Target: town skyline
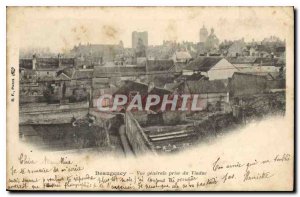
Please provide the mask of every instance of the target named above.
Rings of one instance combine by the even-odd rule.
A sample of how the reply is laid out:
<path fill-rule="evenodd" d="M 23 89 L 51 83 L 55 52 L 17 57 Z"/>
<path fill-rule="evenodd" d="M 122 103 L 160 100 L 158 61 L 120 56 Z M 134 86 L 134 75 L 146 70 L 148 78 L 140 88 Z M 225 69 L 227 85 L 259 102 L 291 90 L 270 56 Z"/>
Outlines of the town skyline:
<path fill-rule="evenodd" d="M 188 13 L 183 9 L 178 12 L 174 16 L 174 8 L 157 8 L 150 10 L 143 8 L 134 8 L 130 7 L 130 12 L 122 10 L 118 11 L 118 15 L 113 15 L 111 11 L 119 8 L 114 8 L 92 9 L 90 15 L 84 10 L 79 10 L 78 15 L 80 17 L 70 19 L 71 12 L 67 10 L 66 17 L 61 18 L 62 12 L 58 9 L 53 9 L 58 15 L 53 19 L 47 21 L 47 14 L 41 15 L 38 20 L 25 11 L 24 23 L 20 27 L 21 32 L 20 36 L 21 42 L 20 48 L 34 47 L 39 48 L 49 47 L 52 52 L 60 52 L 71 49 L 80 43 L 84 44 L 88 43 L 97 44 L 118 44 L 121 39 L 125 48 L 131 48 L 131 36 L 133 31 L 148 31 L 149 45 L 161 45 L 165 39 L 180 42 L 185 41 L 194 42 L 199 42 L 199 33 L 200 29 L 204 24 L 210 34 L 210 28 L 214 28 L 215 33 L 221 42 L 225 40 L 238 40 L 244 38 L 246 42 L 254 40 L 260 41 L 273 35 L 283 40 L 287 38 L 286 25 L 283 21 L 279 20 L 280 16 L 271 10 L 266 10 L 256 11 L 254 18 L 251 10 L 243 10 L 233 8 L 227 13 L 222 15 L 218 12 L 218 8 L 193 8 Z M 164 9 L 168 9 L 169 13 L 162 16 Z M 104 18 L 97 17 L 104 13 L 108 16 Z M 275 32 L 275 28 L 280 30 Z M 210 15 L 213 11 L 214 15 Z"/>
<path fill-rule="evenodd" d="M 61 49 L 56 48 L 52 48 L 47 45 L 38 45 L 22 46 L 21 49 L 34 48 L 47 49 L 45 48 L 49 49 L 49 52 L 58 53 L 62 53 L 72 49 L 76 46 L 83 45 L 89 45 L 87 44 L 96 45 L 118 45 L 121 41 L 124 45 L 124 48 L 132 48 L 131 32 L 129 36 L 130 40 L 126 42 L 122 40 L 116 40 L 109 42 L 97 42 L 83 41 L 79 41 L 71 46 L 71 45 L 67 48 L 59 48 Z M 179 39 L 164 39 L 159 42 L 155 42 L 155 43 L 151 42 L 151 31 L 143 30 L 133 30 L 132 32 L 136 31 L 137 32 L 148 32 L 148 46 L 158 46 L 163 45 L 164 41 L 169 41 L 177 43 L 190 42 L 195 44 L 200 42 L 199 36 L 199 32 L 198 30 L 197 37 L 198 35 L 198 40 L 193 40 L 183 39 L 177 40 Z M 245 39 L 243 40 L 247 43 L 253 42 L 260 42 L 271 37 L 276 37 L 280 39 L 281 41 L 285 41 L 285 38 L 282 38 L 276 35 L 267 36 L 260 39 L 248 38 L 242 37 L 238 37 L 234 39 L 229 39 L 223 38 L 225 39 L 220 39 L 219 35 L 216 33 L 215 34 L 219 39 L 220 43 L 227 41 L 235 41 Z M 209 35 L 211 30 L 207 28 Z M 216 28 L 213 28 L 215 32 L 216 32 Z M 129 39 L 124 39 L 127 40 Z"/>

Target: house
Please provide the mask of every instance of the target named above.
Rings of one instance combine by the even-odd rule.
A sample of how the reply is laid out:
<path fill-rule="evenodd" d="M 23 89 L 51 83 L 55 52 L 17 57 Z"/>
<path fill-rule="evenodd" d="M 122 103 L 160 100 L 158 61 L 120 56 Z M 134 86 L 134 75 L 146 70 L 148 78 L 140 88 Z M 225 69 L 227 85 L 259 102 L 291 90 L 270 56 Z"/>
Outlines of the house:
<path fill-rule="evenodd" d="M 143 83 L 134 81 L 126 80 L 122 86 L 114 93 L 116 94 L 120 94 L 130 96 L 128 97 L 133 96 L 137 94 L 143 95 L 147 95 L 148 93 L 148 84 Z"/>
<path fill-rule="evenodd" d="M 249 96 L 262 93 L 266 91 L 266 85 L 267 77 L 265 76 L 247 73 L 243 73 L 235 72 L 229 82 L 229 90 L 230 98 Z"/>
<path fill-rule="evenodd" d="M 192 57 L 188 51 L 176 51 L 173 55 L 171 59 L 176 63 L 188 63 L 192 58 Z"/>
<path fill-rule="evenodd" d="M 93 106 L 96 107 L 97 103 L 97 99 L 104 94 L 114 94 L 119 88 L 123 86 L 124 82 L 122 80 L 123 76 L 125 78 L 127 77 L 136 78 L 136 76 L 129 76 L 129 71 L 135 70 L 134 69 L 134 67 L 128 66 L 122 65 L 124 66 L 116 65 L 113 63 L 106 63 L 105 66 L 98 66 L 94 67 L 93 77 L 92 82 L 93 91 L 92 96 L 93 102 Z M 134 71 L 133 74 L 135 74 Z"/>
<path fill-rule="evenodd" d="M 255 74 L 260 75 L 268 75 L 274 77 L 272 78 L 276 78 L 278 77 L 280 73 L 280 69 L 285 65 L 285 63 L 284 59 L 280 58 L 266 58 L 254 57 L 251 56 L 247 57 L 227 57 L 226 59 L 230 62 L 236 67 L 238 68 L 239 72 Z"/>
<path fill-rule="evenodd" d="M 249 56 L 238 56 L 236 57 L 226 57 L 227 62 L 228 61 L 235 66 L 242 69 L 243 67 L 247 67 L 254 66 L 254 65 L 256 61 L 257 57 Z"/>
<path fill-rule="evenodd" d="M 246 44 L 243 39 L 235 41 L 234 41 L 232 45 L 228 48 L 228 51 L 227 56 L 232 57 L 237 57 L 243 55 L 244 49 L 246 48 Z"/>
<path fill-rule="evenodd" d="M 249 49 L 249 55 L 255 57 L 255 56 L 259 56 L 259 52 L 257 51 L 256 47 L 251 46 Z"/>
<path fill-rule="evenodd" d="M 224 111 L 224 110 L 228 111 L 229 96 L 229 92 L 227 87 L 228 81 L 229 80 L 202 80 L 198 81 L 186 81 L 184 84 L 184 93 L 193 95 L 197 94 L 198 96 L 197 107 L 203 108 L 201 109 L 210 111 L 215 110 L 219 111 L 220 110 Z M 188 101 L 190 106 L 192 101 Z M 225 106 L 226 103 L 226 108 Z"/>
<path fill-rule="evenodd" d="M 160 102 L 155 106 L 153 106 L 149 109 L 160 109 L 161 102 L 164 95 L 172 95 L 172 91 L 164 88 L 156 87 L 154 83 L 152 82 L 151 82 L 148 84 L 135 81 L 132 81 L 128 80 L 123 82 L 125 83 L 116 91 L 115 91 L 114 95 L 126 95 L 128 99 L 128 103 L 132 100 L 134 96 L 139 95 L 141 95 L 142 101 L 142 105 L 145 106 L 147 100 L 146 100 L 148 95 L 158 95 L 160 98 Z"/>
<path fill-rule="evenodd" d="M 81 69 L 79 70 L 74 70 L 73 74 L 72 75 L 70 84 L 66 84 L 66 94 L 73 96 L 77 96 L 75 95 L 79 92 L 83 92 L 79 94 L 81 94 L 86 95 L 83 97 L 89 96 L 88 99 L 91 100 L 92 90 L 92 82 L 94 69 Z"/>
<path fill-rule="evenodd" d="M 167 83 L 171 83 L 176 78 L 175 67 L 173 60 L 148 60 L 147 63 L 147 80 L 148 82 L 152 82 L 156 85 L 154 86 L 162 87 Z"/>
<path fill-rule="evenodd" d="M 279 58 L 256 58 L 256 60 L 254 63 L 253 70 L 252 68 L 252 73 L 256 73 L 258 74 L 262 73 L 266 73 L 271 75 L 276 78 L 277 77 L 278 77 L 281 67 L 285 66 L 279 60 Z"/>
<path fill-rule="evenodd" d="M 246 116 L 251 117 L 255 112 L 255 116 L 256 115 L 262 112 L 267 113 L 265 112 L 271 111 L 279 107 L 280 109 L 284 108 L 285 98 L 285 81 L 281 79 L 282 80 L 268 80 L 267 76 L 247 73 L 234 73 L 233 77 L 230 79 L 229 86 L 230 102 L 232 106 L 233 110 L 233 116 L 241 120 L 245 119 Z"/>
<path fill-rule="evenodd" d="M 209 80 L 223 79 L 227 79 L 231 77 L 232 77 L 233 73 L 239 71 L 239 69 L 232 64 L 227 60 L 225 58 L 219 57 L 204 57 L 200 56 L 195 59 L 188 64 L 183 71 L 184 76 L 185 75 L 191 75 L 196 72 L 200 73 L 205 76 L 209 78 Z"/>
<path fill-rule="evenodd" d="M 94 69 L 81 69 L 79 70 L 75 70 L 72 77 L 72 85 L 74 85 L 78 87 L 82 87 L 91 88 L 93 75 L 94 71 Z"/>
<path fill-rule="evenodd" d="M 74 67 L 74 58 L 62 58 L 60 54 L 58 57 L 42 58 L 33 55 L 33 57 L 28 59 L 20 59 L 19 63 L 20 71 L 20 84 L 22 84 L 20 90 L 21 95 L 26 95 L 30 96 L 27 100 L 23 98 L 21 102 L 43 102 L 44 100 L 44 90 L 49 88 L 52 90 L 51 92 L 56 94 L 57 98 L 61 98 L 64 93 L 62 91 L 64 86 L 72 79 L 67 74 L 62 72 L 62 70 L 73 69 Z"/>
<path fill-rule="evenodd" d="M 100 56 L 89 56 L 85 57 L 81 55 L 82 56 L 76 57 L 75 58 L 75 67 L 78 69 L 82 69 L 86 68 L 91 69 L 95 67 L 96 66 L 102 66 L 103 64 L 103 58 L 102 56 L 98 57 Z"/>
<path fill-rule="evenodd" d="M 44 80 L 45 77 L 55 77 L 59 68 L 59 62 L 57 58 L 36 58 L 34 55 L 32 62 L 33 60 L 33 65 L 32 69 L 35 70 L 36 70 L 37 74 L 38 80 Z"/>
<path fill-rule="evenodd" d="M 244 73 L 250 72 L 254 72 L 255 64 L 256 66 L 257 57 L 249 56 L 242 56 L 244 57 L 239 56 L 237 57 L 226 57 L 227 60 L 236 67 L 239 71 L 240 72 L 246 72 Z"/>
<path fill-rule="evenodd" d="M 38 57 L 35 55 L 33 55 L 32 59 L 20 59 L 20 68 L 30 70 L 34 70 L 36 74 L 37 80 L 43 80 L 44 77 L 53 78 L 57 76 L 57 72 L 66 68 L 73 68 L 75 63 L 74 59 L 72 58 L 62 58 L 59 54 L 57 58 L 50 57 L 52 58 L 42 58 Z"/>
<path fill-rule="evenodd" d="M 29 69 L 19 68 L 21 73 L 20 75 L 19 98 L 19 102 L 22 103 L 33 103 L 42 102 L 43 100 L 43 86 L 42 86 L 37 83 L 36 72 L 36 71 Z"/>
<path fill-rule="evenodd" d="M 19 67 L 20 77 L 20 83 L 36 83 L 37 81 L 37 74 L 36 70 L 28 69 L 23 67 Z"/>

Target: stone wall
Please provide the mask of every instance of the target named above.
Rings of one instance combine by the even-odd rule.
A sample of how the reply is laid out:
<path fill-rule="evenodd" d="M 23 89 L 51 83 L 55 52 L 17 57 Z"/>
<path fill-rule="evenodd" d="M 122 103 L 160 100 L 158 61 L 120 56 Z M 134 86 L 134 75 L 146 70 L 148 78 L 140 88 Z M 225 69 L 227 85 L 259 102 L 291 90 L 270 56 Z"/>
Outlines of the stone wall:
<path fill-rule="evenodd" d="M 88 114 L 89 107 L 88 102 L 80 102 L 82 103 L 62 104 L 57 104 L 37 103 L 33 103 L 27 104 L 21 107 L 20 108 L 19 124 L 57 124 L 70 123 L 72 118 L 79 118 L 84 116 Z"/>
<path fill-rule="evenodd" d="M 156 153 L 151 142 L 148 139 L 148 138 L 139 124 L 135 118 L 134 120 L 133 114 L 132 116 L 131 112 L 127 112 L 126 115 L 126 135 L 130 145 L 131 145 L 132 151 L 133 151 L 135 155 L 141 155 L 147 153 L 151 153 L 156 154 Z"/>

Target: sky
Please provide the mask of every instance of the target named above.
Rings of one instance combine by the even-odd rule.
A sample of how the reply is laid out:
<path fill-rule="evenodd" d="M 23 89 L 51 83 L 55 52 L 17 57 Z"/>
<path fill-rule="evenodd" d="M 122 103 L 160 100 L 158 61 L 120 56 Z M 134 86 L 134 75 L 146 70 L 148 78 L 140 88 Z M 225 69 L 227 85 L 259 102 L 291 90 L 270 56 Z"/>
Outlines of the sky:
<path fill-rule="evenodd" d="M 275 7 L 184 7 L 38 7 L 13 7 L 8 9 L 7 16 L 7 27 L 18 32 L 19 48 L 38 47 L 47 47 L 54 52 L 61 52 L 73 48 L 74 45 L 90 43 L 95 44 L 118 44 L 121 39 L 126 47 L 131 47 L 131 35 L 133 31 L 148 31 L 148 41 L 149 45 L 157 45 L 162 44 L 163 40 L 190 41 L 195 42 L 199 42 L 199 30 L 204 24 L 210 33 L 210 28 L 214 28 L 215 33 L 220 40 L 235 40 L 243 38 L 247 41 L 255 40 L 258 41 L 270 36 L 274 35 L 282 39 L 286 39 L 293 25 L 293 13 L 291 8 Z"/>

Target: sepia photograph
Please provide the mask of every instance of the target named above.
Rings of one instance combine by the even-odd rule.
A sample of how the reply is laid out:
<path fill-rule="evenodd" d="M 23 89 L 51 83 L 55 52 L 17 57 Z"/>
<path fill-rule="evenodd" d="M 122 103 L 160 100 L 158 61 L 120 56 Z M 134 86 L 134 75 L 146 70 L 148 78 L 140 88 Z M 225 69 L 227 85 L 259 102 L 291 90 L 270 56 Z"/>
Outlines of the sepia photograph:
<path fill-rule="evenodd" d="M 294 7 L 7 7 L 7 170 L 6 190 L 53 191 L 293 191 L 294 187 Z"/>

